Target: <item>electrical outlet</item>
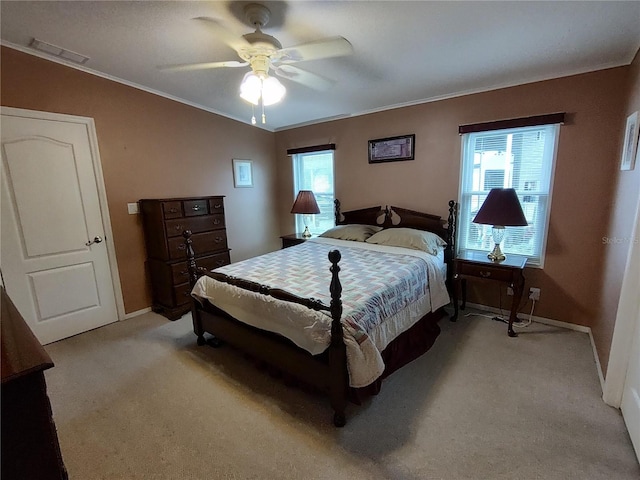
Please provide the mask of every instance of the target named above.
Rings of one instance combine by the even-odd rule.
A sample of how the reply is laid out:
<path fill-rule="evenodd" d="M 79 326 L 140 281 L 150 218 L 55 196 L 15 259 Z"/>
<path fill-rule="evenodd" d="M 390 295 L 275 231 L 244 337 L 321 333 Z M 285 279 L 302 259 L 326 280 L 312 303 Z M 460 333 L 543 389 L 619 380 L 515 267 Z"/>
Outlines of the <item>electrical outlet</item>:
<path fill-rule="evenodd" d="M 509 286 L 507 288 L 507 294 L 508 296 L 512 296 L 514 295 L 513 288 Z"/>
<path fill-rule="evenodd" d="M 529 291 L 529 299 L 536 301 L 540 299 L 540 288 L 531 287 Z"/>

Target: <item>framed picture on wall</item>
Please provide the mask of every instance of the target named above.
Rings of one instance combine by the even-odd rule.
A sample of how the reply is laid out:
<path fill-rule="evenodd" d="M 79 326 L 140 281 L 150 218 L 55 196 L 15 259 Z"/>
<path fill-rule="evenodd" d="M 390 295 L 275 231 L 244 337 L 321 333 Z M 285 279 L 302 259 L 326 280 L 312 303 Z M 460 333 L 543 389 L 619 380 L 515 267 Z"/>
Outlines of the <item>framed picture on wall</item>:
<path fill-rule="evenodd" d="M 233 166 L 234 188 L 249 188 L 253 187 L 253 181 L 252 162 L 251 160 L 233 159 Z"/>
<path fill-rule="evenodd" d="M 631 170 L 634 168 L 636 159 L 636 152 L 638 145 L 639 128 L 638 127 L 638 111 L 636 111 L 627 118 L 623 148 L 621 160 L 621 170 Z"/>
<path fill-rule="evenodd" d="M 410 160 L 414 160 L 414 154 L 415 134 L 401 136 L 384 138 L 381 139 L 369 140 L 368 145 L 368 159 L 369 163 L 377 163 L 397 161 Z"/>

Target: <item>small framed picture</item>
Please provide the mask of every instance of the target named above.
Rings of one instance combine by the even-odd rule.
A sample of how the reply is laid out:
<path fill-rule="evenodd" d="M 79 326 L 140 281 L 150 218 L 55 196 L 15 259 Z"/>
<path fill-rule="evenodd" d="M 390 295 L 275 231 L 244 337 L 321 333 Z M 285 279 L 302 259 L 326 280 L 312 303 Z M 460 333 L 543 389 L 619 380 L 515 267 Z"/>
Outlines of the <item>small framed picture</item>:
<path fill-rule="evenodd" d="M 638 111 L 637 111 L 627 117 L 623 147 L 620 170 L 631 170 L 634 168 L 636 159 L 636 152 L 638 145 L 638 138 L 639 134 L 638 123 Z"/>
<path fill-rule="evenodd" d="M 234 188 L 248 188 L 253 187 L 253 181 L 252 162 L 251 160 L 233 159 L 233 166 Z"/>
<path fill-rule="evenodd" d="M 369 140 L 368 145 L 368 159 L 369 163 L 379 163 L 397 161 L 410 160 L 414 160 L 414 154 L 415 134 L 401 136 L 384 138 L 381 139 Z"/>

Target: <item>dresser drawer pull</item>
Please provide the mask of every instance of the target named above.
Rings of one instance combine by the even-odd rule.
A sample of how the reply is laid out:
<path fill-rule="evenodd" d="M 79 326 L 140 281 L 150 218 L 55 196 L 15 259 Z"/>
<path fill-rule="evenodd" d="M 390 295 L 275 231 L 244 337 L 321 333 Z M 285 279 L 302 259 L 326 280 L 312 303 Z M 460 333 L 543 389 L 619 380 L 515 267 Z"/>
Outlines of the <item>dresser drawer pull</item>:
<path fill-rule="evenodd" d="M 187 276 L 188 274 L 188 270 L 183 270 L 179 272 L 179 275 L 183 276 Z"/>
<path fill-rule="evenodd" d="M 179 211 L 175 208 L 170 208 L 169 211 L 169 213 L 176 213 Z"/>
<path fill-rule="evenodd" d="M 182 230 L 182 225 L 176 225 L 175 228 L 176 231 L 178 231 Z"/>
<path fill-rule="evenodd" d="M 216 237 L 214 241 L 216 242 L 214 243 L 221 243 L 223 241 L 223 237 Z"/>
<path fill-rule="evenodd" d="M 200 210 L 200 206 L 198 205 L 194 205 L 192 208 L 193 211 L 198 211 Z"/>
<path fill-rule="evenodd" d="M 216 262 L 216 266 L 219 267 L 226 265 L 226 261 L 224 260 L 219 260 Z"/>
<path fill-rule="evenodd" d="M 214 225 L 219 225 L 221 222 L 221 220 L 219 219 L 214 219 L 213 222 Z"/>
<path fill-rule="evenodd" d="M 222 204 L 215 204 L 213 208 L 215 209 L 219 209 L 222 208 Z"/>
<path fill-rule="evenodd" d="M 185 250 L 186 248 L 186 244 L 183 243 L 179 245 L 178 248 L 180 250 Z"/>
<path fill-rule="evenodd" d="M 488 272 L 480 271 L 479 274 L 482 278 L 489 278 L 491 276 L 491 272 Z"/>

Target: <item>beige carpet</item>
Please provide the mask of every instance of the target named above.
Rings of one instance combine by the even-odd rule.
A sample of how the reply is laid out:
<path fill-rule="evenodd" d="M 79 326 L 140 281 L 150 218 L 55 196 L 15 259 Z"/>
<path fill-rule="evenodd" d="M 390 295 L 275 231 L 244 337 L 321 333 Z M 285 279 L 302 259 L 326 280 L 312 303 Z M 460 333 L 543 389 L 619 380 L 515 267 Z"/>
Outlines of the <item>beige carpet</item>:
<path fill-rule="evenodd" d="M 506 336 L 506 325 L 481 317 L 462 317 L 456 325 L 442 320 L 443 331 L 432 350 L 386 380 L 381 393 L 362 406 L 349 406 L 346 426 L 343 430 L 334 428 L 327 398 L 288 387 L 259 370 L 232 348 L 196 347 L 189 315 L 174 323 L 151 313 L 46 346 L 56 365 L 46 376 L 63 455 L 71 480 L 116 479 L 489 479 L 640 479 L 640 470 L 619 411 L 604 405 L 588 335 L 535 323 L 514 340 Z"/>

